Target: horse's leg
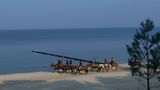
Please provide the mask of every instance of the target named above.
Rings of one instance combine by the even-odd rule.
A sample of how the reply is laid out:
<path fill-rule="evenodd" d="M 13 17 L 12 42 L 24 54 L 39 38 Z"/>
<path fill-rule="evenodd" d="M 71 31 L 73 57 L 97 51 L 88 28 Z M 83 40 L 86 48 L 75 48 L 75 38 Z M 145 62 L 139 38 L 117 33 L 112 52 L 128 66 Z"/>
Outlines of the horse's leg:
<path fill-rule="evenodd" d="M 85 69 L 85 73 L 87 74 L 88 73 L 88 69 Z"/>
<path fill-rule="evenodd" d="M 72 74 L 74 71 L 74 69 L 72 67 L 71 70 Z"/>
<path fill-rule="evenodd" d="M 63 73 L 65 72 L 65 67 L 63 67 L 61 68 Z"/>
<path fill-rule="evenodd" d="M 80 69 L 78 67 L 76 70 L 77 73 L 80 73 Z"/>
<path fill-rule="evenodd" d="M 74 67 L 74 72 L 77 73 L 77 69 L 75 68 Z"/>
<path fill-rule="evenodd" d="M 75 72 L 75 68 L 73 67 L 71 67 L 71 72 L 74 73 Z"/>
<path fill-rule="evenodd" d="M 54 67 L 53 71 L 55 72 L 59 69 L 57 67 Z"/>
<path fill-rule="evenodd" d="M 118 66 L 116 64 L 116 70 L 118 70 Z"/>
<path fill-rule="evenodd" d="M 99 71 L 104 72 L 105 71 L 104 68 L 105 70 L 104 64 L 101 64 L 100 66 L 101 70 Z"/>
<path fill-rule="evenodd" d="M 116 70 L 118 70 L 118 66 L 119 67 L 117 63 L 116 65 Z"/>
<path fill-rule="evenodd" d="M 113 69 L 113 66 L 111 64 L 110 66 L 110 71 L 114 70 Z"/>
<path fill-rule="evenodd" d="M 108 71 L 111 71 L 112 69 L 112 67 L 109 63 L 108 65 Z"/>
<path fill-rule="evenodd" d="M 100 68 L 98 66 L 97 71 L 98 72 L 100 72 Z"/>
<path fill-rule="evenodd" d="M 58 68 L 55 70 L 59 73 L 60 73 L 60 69 Z"/>
<path fill-rule="evenodd" d="M 103 70 L 103 67 L 100 67 L 100 72 L 104 71 Z"/>
<path fill-rule="evenodd" d="M 106 72 L 110 71 L 109 70 L 109 64 L 107 64 L 106 66 L 105 64 Z"/>

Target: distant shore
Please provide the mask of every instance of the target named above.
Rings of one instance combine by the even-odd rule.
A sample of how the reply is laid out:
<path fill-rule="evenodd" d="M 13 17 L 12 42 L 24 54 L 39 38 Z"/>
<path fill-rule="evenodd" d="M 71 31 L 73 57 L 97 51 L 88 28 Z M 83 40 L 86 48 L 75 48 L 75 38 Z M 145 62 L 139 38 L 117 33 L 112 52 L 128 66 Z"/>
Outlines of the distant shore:
<path fill-rule="evenodd" d="M 134 77 L 135 78 L 131 77 L 129 66 L 126 64 L 120 64 L 120 67 L 118 71 L 104 72 L 93 72 L 86 74 L 72 74 L 66 73 L 40 72 L 22 73 L 13 74 L 5 75 L 0 75 L 0 90 L 18 90 L 16 89 L 23 90 L 65 90 L 107 90 L 144 90 L 144 86 L 141 85 L 144 85 L 139 83 L 143 82 L 146 82 L 143 80 L 140 82 L 140 81 Z M 160 88 L 156 88 L 153 90 L 159 90 Z"/>

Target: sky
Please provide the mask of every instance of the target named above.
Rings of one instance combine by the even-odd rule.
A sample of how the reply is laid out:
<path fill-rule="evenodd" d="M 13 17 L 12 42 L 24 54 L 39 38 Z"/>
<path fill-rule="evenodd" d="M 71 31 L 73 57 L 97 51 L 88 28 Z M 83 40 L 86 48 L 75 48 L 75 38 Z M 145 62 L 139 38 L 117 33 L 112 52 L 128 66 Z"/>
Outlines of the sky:
<path fill-rule="evenodd" d="M 155 26 L 158 27 L 160 26 L 160 0 L 0 0 L 0 30 L 25 29 L 47 29 L 68 28 L 106 28 L 133 27 L 139 27 L 140 22 L 145 20 L 145 19 L 149 18 L 154 21 Z"/>

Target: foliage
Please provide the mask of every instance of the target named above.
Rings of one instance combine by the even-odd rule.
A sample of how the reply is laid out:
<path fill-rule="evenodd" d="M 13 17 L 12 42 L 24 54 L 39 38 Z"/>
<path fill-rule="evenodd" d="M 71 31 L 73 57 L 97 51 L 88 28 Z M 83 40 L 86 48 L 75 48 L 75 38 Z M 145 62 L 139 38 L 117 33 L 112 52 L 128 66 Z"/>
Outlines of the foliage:
<path fill-rule="evenodd" d="M 149 19 L 145 20 L 147 21 L 141 23 L 141 26 L 134 36 L 133 41 L 130 45 L 126 45 L 128 53 L 130 57 L 129 62 L 130 67 L 131 65 L 131 69 L 132 75 L 137 75 L 142 77 L 146 79 L 147 81 L 147 89 L 150 90 L 151 87 L 150 86 L 149 82 L 152 77 L 157 74 L 157 70 L 159 65 L 160 65 L 160 32 L 158 32 L 154 34 L 150 33 L 154 30 L 154 22 Z M 144 70 L 145 67 L 146 70 Z M 139 63 L 140 61 L 140 65 Z M 143 67 L 143 71 L 142 70 Z"/>

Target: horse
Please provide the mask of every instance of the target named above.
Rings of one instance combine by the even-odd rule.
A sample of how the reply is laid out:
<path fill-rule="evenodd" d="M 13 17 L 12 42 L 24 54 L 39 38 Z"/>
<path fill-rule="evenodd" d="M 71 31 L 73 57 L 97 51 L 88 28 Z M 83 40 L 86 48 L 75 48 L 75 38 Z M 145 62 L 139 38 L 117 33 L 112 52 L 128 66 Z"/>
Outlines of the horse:
<path fill-rule="evenodd" d="M 90 63 L 86 65 L 88 66 L 87 67 L 90 69 L 96 69 L 100 66 L 98 64 Z"/>
<path fill-rule="evenodd" d="M 104 66 L 106 71 L 111 71 L 112 69 L 112 65 L 107 63 L 105 63 Z"/>
<path fill-rule="evenodd" d="M 87 65 L 90 70 L 96 69 L 97 72 L 106 71 L 107 67 L 106 69 L 107 65 L 105 67 L 105 64 L 101 63 L 103 64 L 99 64 L 91 63 Z"/>
<path fill-rule="evenodd" d="M 88 66 L 80 66 L 76 67 L 77 72 L 81 73 L 79 72 L 83 71 L 85 71 L 83 72 L 88 73 Z"/>
<path fill-rule="evenodd" d="M 50 65 L 52 69 L 53 67 L 55 71 L 56 69 L 59 73 L 59 70 L 63 70 L 63 67 L 66 65 L 62 64 L 52 64 Z"/>
<path fill-rule="evenodd" d="M 88 65 L 87 63 L 88 70 L 92 70 L 96 69 L 98 72 L 99 65 L 94 63 L 89 63 Z"/>
<path fill-rule="evenodd" d="M 116 67 L 114 66 L 116 65 L 105 63 L 103 64 L 99 64 L 99 68 L 100 70 L 98 71 L 107 71 L 105 72 L 110 71 L 114 68 L 112 67 Z M 117 66 L 116 66 L 117 69 L 119 67 Z"/>
<path fill-rule="evenodd" d="M 64 71 L 62 72 L 66 72 L 69 71 L 74 72 L 73 66 L 69 65 L 64 65 L 62 69 Z"/>
<path fill-rule="evenodd" d="M 119 64 L 115 62 L 109 65 L 111 65 L 111 69 L 112 71 L 115 66 L 115 70 L 118 70 Z"/>
<path fill-rule="evenodd" d="M 80 74 L 81 71 L 85 71 L 83 72 L 88 73 L 88 67 L 86 66 L 74 66 L 70 65 L 58 64 L 51 64 L 51 68 L 55 68 L 53 69 L 59 72 L 59 70 L 63 70 L 61 71 L 64 72 L 71 71 L 72 73 L 75 72 L 75 73 L 79 72 Z"/>

